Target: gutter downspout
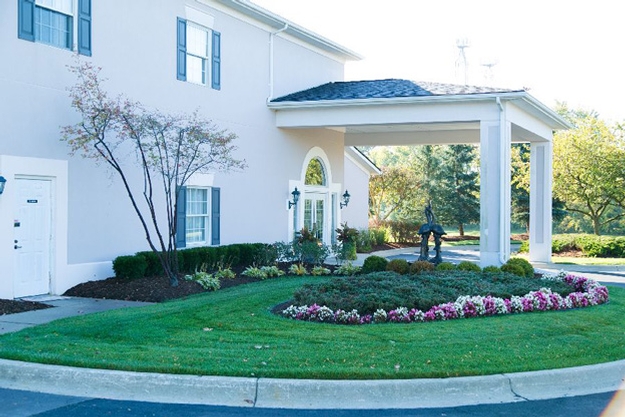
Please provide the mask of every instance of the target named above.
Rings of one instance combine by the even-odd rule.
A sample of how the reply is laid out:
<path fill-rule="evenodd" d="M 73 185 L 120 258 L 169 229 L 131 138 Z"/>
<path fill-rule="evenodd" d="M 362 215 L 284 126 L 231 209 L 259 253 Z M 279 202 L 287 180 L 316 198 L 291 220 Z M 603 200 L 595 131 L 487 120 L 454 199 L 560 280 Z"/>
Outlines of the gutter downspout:
<path fill-rule="evenodd" d="M 269 61 L 270 59 L 269 66 L 269 96 L 266 102 L 270 102 L 273 98 L 274 92 L 274 40 L 275 36 L 285 31 L 289 28 L 289 23 L 285 23 L 284 27 L 274 32 L 270 32 L 270 54 Z"/>
<path fill-rule="evenodd" d="M 500 242 L 499 260 L 502 265 L 506 263 L 504 252 L 505 244 L 504 227 L 505 229 L 505 218 L 504 214 L 507 198 L 505 198 L 510 189 L 506 190 L 506 181 L 502 179 L 500 187 L 500 202 L 499 206 L 500 214 L 500 229 L 499 244 Z M 496 97 L 496 102 L 499 109 L 500 141 L 503 142 L 506 134 L 505 117 L 505 110 L 501 102 L 500 97 Z M 503 172 L 509 169 L 504 166 L 507 160 L 505 156 L 507 151 L 501 148 L 500 155 L 500 166 Z M 499 144 L 503 147 L 508 142 Z"/>

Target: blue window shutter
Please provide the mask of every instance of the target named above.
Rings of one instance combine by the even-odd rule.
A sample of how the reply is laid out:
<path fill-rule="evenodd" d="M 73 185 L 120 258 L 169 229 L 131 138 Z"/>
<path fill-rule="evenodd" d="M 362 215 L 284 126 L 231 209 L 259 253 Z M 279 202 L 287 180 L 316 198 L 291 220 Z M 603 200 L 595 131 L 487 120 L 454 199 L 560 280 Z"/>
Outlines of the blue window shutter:
<path fill-rule="evenodd" d="M 91 0 L 79 0 L 78 5 L 78 37 L 77 41 L 78 49 L 78 53 L 87 56 L 92 56 L 92 17 Z"/>
<path fill-rule="evenodd" d="M 176 219 L 176 248 L 182 248 L 186 247 L 186 192 L 187 188 L 183 186 L 178 188 L 177 196 Z"/>
<path fill-rule="evenodd" d="M 212 88 L 220 91 L 221 85 L 221 81 L 220 77 L 221 73 L 220 67 L 221 63 L 220 39 L 221 35 L 220 32 L 213 31 L 212 34 L 212 75 Z"/>
<path fill-rule="evenodd" d="M 211 245 L 220 245 L 220 188 L 212 188 L 211 193 Z"/>
<path fill-rule="evenodd" d="M 35 38 L 34 20 L 35 4 L 34 0 L 18 0 L 18 38 L 29 41 L 34 42 Z"/>
<path fill-rule="evenodd" d="M 186 45 L 186 20 L 178 18 L 177 23 L 177 79 L 185 82 L 187 78 L 186 74 L 187 74 L 186 54 L 187 50 Z"/>

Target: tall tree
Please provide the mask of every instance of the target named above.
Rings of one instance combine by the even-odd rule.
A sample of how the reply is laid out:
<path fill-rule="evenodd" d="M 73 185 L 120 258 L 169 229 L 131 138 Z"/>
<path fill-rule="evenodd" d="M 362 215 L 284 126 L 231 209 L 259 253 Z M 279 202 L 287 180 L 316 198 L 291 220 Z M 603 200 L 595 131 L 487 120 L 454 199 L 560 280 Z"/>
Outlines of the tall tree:
<path fill-rule="evenodd" d="M 439 147 L 438 165 L 432 176 L 432 182 L 430 186 L 430 196 L 440 223 L 458 225 L 459 235 L 464 236 L 464 226 L 469 223 L 478 223 L 480 218 L 479 183 L 479 173 L 477 169 L 477 156 L 476 147 L 469 145 L 451 145 Z"/>
<path fill-rule="evenodd" d="M 419 181 L 412 170 L 408 168 L 398 167 L 384 167 L 381 174 L 372 176 L 369 183 L 370 212 L 371 218 L 374 224 L 379 224 L 393 216 L 402 217 L 403 212 L 410 212 L 414 209 L 415 201 L 420 201 L 421 189 Z"/>
<path fill-rule="evenodd" d="M 511 179 L 511 206 L 512 211 L 511 216 L 513 221 L 523 227 L 529 233 L 530 212 L 530 199 L 529 195 L 530 191 L 530 144 L 526 143 L 512 144 L 511 155 L 512 174 Z M 559 222 L 566 216 L 566 212 L 563 202 L 555 197 L 552 200 L 552 221 Z"/>
<path fill-rule="evenodd" d="M 624 217 L 625 213 L 619 210 L 611 210 L 615 207 L 625 207 L 625 146 L 622 126 L 616 125 L 610 126 L 599 118 L 598 114 L 581 110 L 571 110 L 564 104 L 560 104 L 557 111 L 575 125 L 573 129 L 556 133 L 554 137 L 554 159 L 553 163 L 554 179 L 554 194 L 564 202 L 568 211 L 575 212 L 587 217 L 592 222 L 594 234 L 599 235 L 606 226 Z"/>
<path fill-rule="evenodd" d="M 176 216 L 180 190 L 193 174 L 244 169 L 246 162 L 233 158 L 235 134 L 219 129 L 196 112 L 189 115 L 171 115 L 147 109 L 140 103 L 121 96 L 112 99 L 103 87 L 99 69 L 87 62 L 78 62 L 69 69 L 77 75 L 77 82 L 69 91 L 73 107 L 82 118 L 78 124 L 62 127 L 62 140 L 66 141 L 72 154 L 79 153 L 97 163 L 103 162 L 115 171 L 121 180 L 133 208 L 139 219 L 149 246 L 158 256 L 172 286 L 178 286 L 178 267 L 176 243 L 177 225 Z M 132 181 L 130 173 L 138 168 L 143 175 L 139 186 Z M 128 150 L 135 154 L 136 158 L 128 158 Z"/>

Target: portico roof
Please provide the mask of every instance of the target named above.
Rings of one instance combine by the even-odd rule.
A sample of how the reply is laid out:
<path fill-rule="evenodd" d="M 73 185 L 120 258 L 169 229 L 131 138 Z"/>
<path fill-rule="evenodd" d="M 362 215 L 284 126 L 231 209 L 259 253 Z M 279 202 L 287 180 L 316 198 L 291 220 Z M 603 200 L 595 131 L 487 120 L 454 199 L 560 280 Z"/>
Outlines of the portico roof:
<path fill-rule="evenodd" d="M 346 145 L 397 145 L 431 143 L 479 143 L 479 121 L 500 119 L 500 112 L 506 112 L 506 119 L 513 124 L 513 141 L 532 142 L 550 140 L 553 131 L 570 128 L 569 124 L 556 113 L 523 90 L 414 81 L 398 79 L 332 82 L 277 98 L 268 103 L 268 107 L 276 112 L 276 125 L 283 128 L 325 128 L 343 131 L 346 135 Z"/>

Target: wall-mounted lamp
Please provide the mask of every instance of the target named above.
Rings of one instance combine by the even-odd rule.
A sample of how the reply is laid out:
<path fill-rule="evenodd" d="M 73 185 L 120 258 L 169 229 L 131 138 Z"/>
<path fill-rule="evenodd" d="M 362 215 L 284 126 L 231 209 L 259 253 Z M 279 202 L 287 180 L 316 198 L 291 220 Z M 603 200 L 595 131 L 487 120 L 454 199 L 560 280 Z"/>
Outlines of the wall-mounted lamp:
<path fill-rule="evenodd" d="M 5 177 L 1 176 L 0 177 L 0 193 L 1 195 L 4 191 L 5 187 L 7 181 Z"/>
<path fill-rule="evenodd" d="M 344 202 L 340 202 L 340 208 L 342 209 L 348 205 L 350 198 L 351 197 L 347 190 L 346 190 L 344 194 L 342 195 L 343 201 Z"/>
<path fill-rule="evenodd" d="M 294 190 L 292 193 L 291 193 L 293 197 L 293 201 L 291 202 L 290 200 L 288 203 L 288 208 L 290 209 L 293 207 L 291 206 L 297 205 L 300 195 L 301 194 L 300 191 L 299 192 L 296 186 Z"/>

